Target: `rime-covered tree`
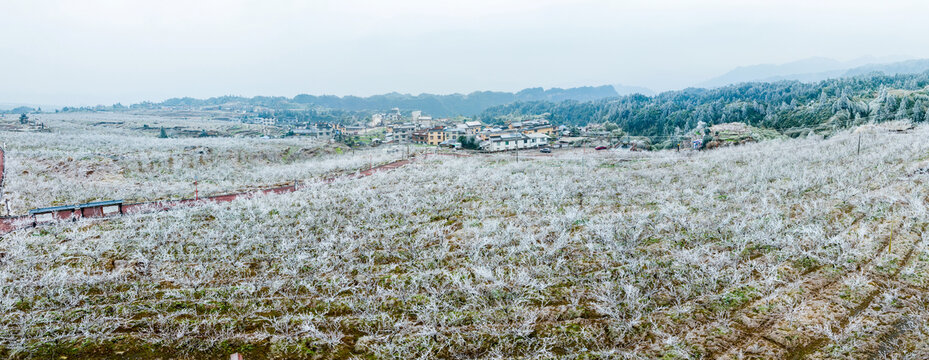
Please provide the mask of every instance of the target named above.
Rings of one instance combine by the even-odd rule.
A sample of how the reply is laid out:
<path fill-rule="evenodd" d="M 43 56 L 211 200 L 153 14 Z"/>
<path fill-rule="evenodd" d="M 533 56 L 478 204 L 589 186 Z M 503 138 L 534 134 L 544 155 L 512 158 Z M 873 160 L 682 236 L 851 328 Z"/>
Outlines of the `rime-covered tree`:
<path fill-rule="evenodd" d="M 782 81 L 770 83 L 746 83 L 711 89 L 688 89 L 667 92 L 650 97 L 633 95 L 588 102 L 569 101 L 559 102 L 540 101 L 515 103 L 486 109 L 478 118 L 485 121 L 503 118 L 517 118 L 548 113 L 555 124 L 583 126 L 589 123 L 613 122 L 632 136 L 672 136 L 677 127 L 691 132 L 701 120 L 707 123 L 742 122 L 754 126 L 779 130 L 795 134 L 805 134 L 808 129 L 818 127 L 841 112 L 848 111 L 848 119 L 865 117 L 880 121 L 896 118 L 899 108 L 896 90 L 920 91 L 929 85 L 929 73 L 903 75 L 866 74 L 860 76 L 825 80 L 817 83 L 805 83 L 794 81 Z M 906 117 L 913 117 L 914 94 L 909 99 L 905 107 Z"/>
<path fill-rule="evenodd" d="M 896 112 L 895 119 L 899 120 L 901 119 L 905 119 L 908 117 L 909 113 L 909 102 L 907 97 L 903 97 L 900 102 Z"/>
<path fill-rule="evenodd" d="M 925 110 L 921 100 L 916 100 L 916 101 L 911 111 L 912 120 L 918 122 L 923 120 Z"/>

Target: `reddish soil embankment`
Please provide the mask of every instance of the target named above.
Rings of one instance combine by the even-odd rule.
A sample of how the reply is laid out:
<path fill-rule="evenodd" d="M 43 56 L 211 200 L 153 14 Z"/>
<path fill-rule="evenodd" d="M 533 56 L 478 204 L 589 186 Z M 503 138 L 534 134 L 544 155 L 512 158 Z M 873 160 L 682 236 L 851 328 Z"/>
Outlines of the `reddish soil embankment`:
<path fill-rule="evenodd" d="M 130 214 L 166 211 L 181 206 L 195 206 L 210 203 L 216 203 L 229 202 L 241 198 L 247 198 L 267 194 L 277 194 L 293 192 L 300 188 L 299 183 L 286 186 L 253 191 L 205 197 L 194 199 L 184 199 L 126 204 L 122 205 L 122 212 L 112 216 L 119 216 L 123 214 Z M 37 226 L 32 216 L 28 215 L 20 215 L 16 216 L 0 217 L 0 235 L 6 234 L 15 230 Z M 347 177 L 352 179 L 369 176 L 377 172 L 391 170 L 408 164 L 413 160 L 399 160 L 361 171 L 354 175 Z M 3 167 L 2 156 L 2 150 L 0 150 L 0 186 L 2 186 L 2 171 Z M 337 180 L 336 178 L 328 178 L 323 181 L 327 183 Z"/>

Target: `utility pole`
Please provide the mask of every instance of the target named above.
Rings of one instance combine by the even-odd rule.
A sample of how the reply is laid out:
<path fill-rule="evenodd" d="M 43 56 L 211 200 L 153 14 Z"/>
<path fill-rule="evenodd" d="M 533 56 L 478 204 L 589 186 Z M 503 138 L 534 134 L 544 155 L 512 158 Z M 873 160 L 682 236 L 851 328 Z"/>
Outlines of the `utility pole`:
<path fill-rule="evenodd" d="M 860 155 L 860 151 L 861 139 L 862 134 L 859 132 L 858 142 L 857 147 L 857 155 Z"/>

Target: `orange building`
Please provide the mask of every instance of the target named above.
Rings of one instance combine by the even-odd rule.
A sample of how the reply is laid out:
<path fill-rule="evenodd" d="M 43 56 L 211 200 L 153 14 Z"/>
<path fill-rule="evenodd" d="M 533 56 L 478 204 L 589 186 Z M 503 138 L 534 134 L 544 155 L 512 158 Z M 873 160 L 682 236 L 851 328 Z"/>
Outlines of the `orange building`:
<path fill-rule="evenodd" d="M 549 124 L 547 125 L 542 125 L 529 128 L 522 129 L 521 132 L 526 135 L 533 134 L 543 134 L 549 136 L 553 136 L 555 133 L 555 127 Z"/>
<path fill-rule="evenodd" d="M 447 140 L 447 135 L 443 127 L 434 127 L 426 131 L 427 138 L 426 142 L 430 145 L 438 145 L 443 142 Z"/>

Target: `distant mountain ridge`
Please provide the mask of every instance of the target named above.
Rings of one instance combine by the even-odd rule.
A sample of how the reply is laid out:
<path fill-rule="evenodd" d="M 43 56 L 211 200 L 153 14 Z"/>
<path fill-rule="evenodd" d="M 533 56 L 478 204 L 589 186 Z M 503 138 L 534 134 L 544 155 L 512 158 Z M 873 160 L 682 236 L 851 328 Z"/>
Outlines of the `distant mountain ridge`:
<path fill-rule="evenodd" d="M 773 82 L 787 80 L 794 80 L 804 82 L 816 82 L 832 78 L 836 78 L 866 74 L 872 72 L 882 72 L 889 75 L 915 73 L 919 73 L 929 69 L 929 59 L 903 60 L 888 58 L 883 59 L 869 58 L 862 58 L 845 62 L 827 58 L 810 58 L 783 64 L 767 64 L 739 67 L 722 75 L 697 84 L 696 87 L 713 88 L 747 82 Z"/>
<path fill-rule="evenodd" d="M 862 66 L 846 71 L 841 77 L 862 75 L 876 72 L 880 72 L 887 75 L 910 74 L 922 73 L 929 70 L 929 59 L 916 59 L 911 60 L 885 64 L 871 64 Z"/>
<path fill-rule="evenodd" d="M 366 97 L 300 94 L 292 98 L 258 96 L 249 98 L 245 97 L 227 96 L 205 99 L 183 98 L 172 98 L 156 104 L 150 103 L 138 104 L 133 107 L 156 106 L 206 106 L 236 103 L 280 109 L 309 108 L 318 107 L 348 111 L 367 112 L 387 111 L 396 107 L 403 111 L 420 110 L 432 116 L 473 116 L 490 107 L 508 104 L 520 101 L 540 101 L 559 102 L 569 100 L 585 102 L 620 96 L 612 85 L 567 88 L 569 89 L 556 88 L 544 89 L 540 87 L 525 89 L 515 93 L 487 91 L 479 91 L 466 94 L 453 94 L 445 95 L 423 94 L 418 95 L 391 93 Z"/>
<path fill-rule="evenodd" d="M 614 84 L 613 87 L 617 94 L 621 96 L 639 94 L 650 96 L 656 95 L 657 93 L 651 89 L 646 87 L 625 85 L 621 84 Z"/>

